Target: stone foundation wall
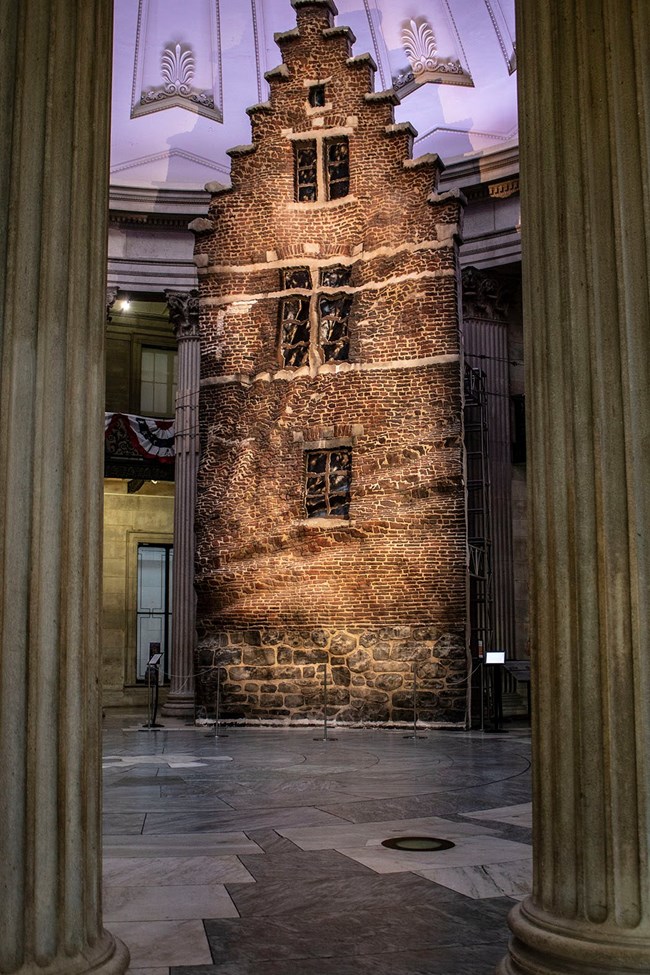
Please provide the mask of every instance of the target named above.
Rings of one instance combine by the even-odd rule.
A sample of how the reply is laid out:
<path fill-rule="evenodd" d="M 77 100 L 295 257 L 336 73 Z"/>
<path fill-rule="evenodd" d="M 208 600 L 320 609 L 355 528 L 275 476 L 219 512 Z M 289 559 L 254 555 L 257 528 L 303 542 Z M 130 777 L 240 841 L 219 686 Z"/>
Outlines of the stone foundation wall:
<path fill-rule="evenodd" d="M 221 668 L 221 718 L 248 722 L 317 723 L 323 719 L 323 666 L 327 666 L 328 690 L 328 717 L 341 724 L 390 723 L 411 723 L 413 719 L 413 668 L 417 661 L 418 719 L 436 725 L 463 724 L 465 716 L 466 696 L 464 677 L 466 670 L 464 633 L 442 632 L 432 626 L 391 626 L 351 630 L 319 627 L 309 630 L 264 628 L 220 630 L 201 641 L 197 656 L 197 703 L 213 715 L 216 701 L 217 667 Z"/>

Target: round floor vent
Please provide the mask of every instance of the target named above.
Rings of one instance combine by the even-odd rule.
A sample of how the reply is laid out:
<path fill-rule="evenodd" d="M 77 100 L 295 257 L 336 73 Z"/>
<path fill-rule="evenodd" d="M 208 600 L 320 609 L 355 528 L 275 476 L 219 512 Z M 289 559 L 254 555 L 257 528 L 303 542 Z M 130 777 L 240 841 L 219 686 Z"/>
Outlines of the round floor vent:
<path fill-rule="evenodd" d="M 406 837 L 396 837 L 384 840 L 381 845 L 390 849 L 411 852 L 440 851 L 452 848 L 456 845 L 451 841 L 439 838 L 429 837 L 408 836 Z"/>

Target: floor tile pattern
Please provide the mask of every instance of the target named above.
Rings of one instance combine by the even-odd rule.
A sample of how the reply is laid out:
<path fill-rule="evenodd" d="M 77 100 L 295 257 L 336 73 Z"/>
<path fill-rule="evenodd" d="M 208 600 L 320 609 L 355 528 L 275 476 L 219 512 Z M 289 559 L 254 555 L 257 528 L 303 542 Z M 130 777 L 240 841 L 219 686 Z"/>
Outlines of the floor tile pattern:
<path fill-rule="evenodd" d="M 438 731 L 413 742 L 397 731 L 336 729 L 337 741 L 316 740 L 316 729 L 228 729 L 227 739 L 176 721 L 156 733 L 136 734 L 137 719 L 109 714 L 105 722 L 104 801 L 104 914 L 107 927 L 126 942 L 131 951 L 131 975 L 395 975 L 490 975 L 504 953 L 508 935 L 505 917 L 515 901 L 527 895 L 531 880 L 529 735 L 525 729 L 502 735 Z M 382 847 L 382 839 L 398 836 L 436 836 L 451 840 L 453 848 L 436 852 L 403 852 Z"/>

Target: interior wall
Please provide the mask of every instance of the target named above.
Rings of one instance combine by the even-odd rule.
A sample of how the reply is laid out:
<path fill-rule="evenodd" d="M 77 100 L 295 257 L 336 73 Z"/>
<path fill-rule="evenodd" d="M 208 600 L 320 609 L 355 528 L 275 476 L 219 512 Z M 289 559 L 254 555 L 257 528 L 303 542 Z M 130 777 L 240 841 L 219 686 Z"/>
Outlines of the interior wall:
<path fill-rule="evenodd" d="M 135 681 L 137 576 L 136 569 L 137 543 L 172 543 L 173 537 L 174 483 L 147 481 L 137 493 L 129 494 L 126 480 L 104 479 L 103 621 L 102 666 L 103 706 L 143 706 L 146 702 L 146 688 Z"/>

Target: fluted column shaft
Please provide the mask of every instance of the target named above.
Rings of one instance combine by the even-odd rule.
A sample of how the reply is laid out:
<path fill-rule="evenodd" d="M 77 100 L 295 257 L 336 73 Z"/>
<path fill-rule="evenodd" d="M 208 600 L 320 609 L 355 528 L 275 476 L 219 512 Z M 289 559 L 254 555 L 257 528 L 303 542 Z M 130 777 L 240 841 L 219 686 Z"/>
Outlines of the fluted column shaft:
<path fill-rule="evenodd" d="M 0 4 L 0 402 L 2 422 L 0 441 L 0 828 L 0 973 L 67 975 L 89 972 L 116 975 L 127 969 L 128 952 L 103 929 L 101 919 L 101 803 L 99 667 L 101 589 L 103 362 L 112 1 L 108 0 L 27 0 Z"/>
<path fill-rule="evenodd" d="M 194 711 L 194 651 L 196 643 L 196 618 L 194 582 L 194 518 L 196 499 L 196 487 L 199 459 L 199 402 L 200 352 L 198 314 L 198 292 L 180 293 L 166 292 L 170 316 L 178 342 L 178 370 L 175 420 L 174 561 L 172 587 L 172 649 L 170 693 L 163 709 L 165 715 L 192 715 Z"/>
<path fill-rule="evenodd" d="M 534 723 L 534 891 L 512 914 L 513 939 L 502 973 L 609 973 L 650 972 L 649 770 L 650 696 L 650 628 L 648 590 L 650 562 L 650 245 L 650 3 L 642 0 L 518 0 L 518 48 L 523 186 L 524 306 L 527 333 L 531 542 Z"/>

